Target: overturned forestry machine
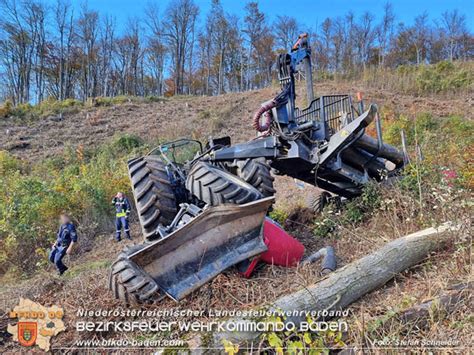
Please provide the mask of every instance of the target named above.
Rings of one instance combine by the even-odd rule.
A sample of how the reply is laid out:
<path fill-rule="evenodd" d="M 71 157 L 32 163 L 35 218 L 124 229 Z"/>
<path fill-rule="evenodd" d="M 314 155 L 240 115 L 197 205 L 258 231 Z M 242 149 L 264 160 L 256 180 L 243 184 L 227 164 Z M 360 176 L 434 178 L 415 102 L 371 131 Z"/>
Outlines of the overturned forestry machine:
<path fill-rule="evenodd" d="M 363 186 L 372 180 L 381 181 L 397 174 L 404 165 L 405 155 L 395 148 L 383 142 L 377 106 L 372 104 L 365 107 L 361 99 L 355 105 L 350 95 L 342 94 L 314 97 L 313 89 L 310 51 L 307 36 L 303 33 L 289 53 L 279 55 L 277 65 L 281 91 L 277 96 L 263 104 L 253 117 L 253 126 L 258 133 L 256 138 L 246 143 L 232 145 L 229 137 L 211 139 L 204 147 L 198 140 L 182 139 L 162 144 L 147 155 L 130 160 L 128 166 L 137 211 L 145 243 L 125 249 L 111 267 L 109 286 L 115 297 L 128 304 L 148 303 L 168 296 L 178 301 L 198 288 L 226 269 L 264 252 L 267 248 L 262 236 L 265 217 L 274 200 L 273 175 L 286 175 L 317 186 L 325 192 L 314 199 L 320 208 L 327 196 L 350 198 L 360 195 Z M 302 109 L 296 107 L 295 79 L 297 75 L 305 78 L 308 107 Z M 365 134 L 365 127 L 375 122 L 377 137 L 373 138 Z"/>

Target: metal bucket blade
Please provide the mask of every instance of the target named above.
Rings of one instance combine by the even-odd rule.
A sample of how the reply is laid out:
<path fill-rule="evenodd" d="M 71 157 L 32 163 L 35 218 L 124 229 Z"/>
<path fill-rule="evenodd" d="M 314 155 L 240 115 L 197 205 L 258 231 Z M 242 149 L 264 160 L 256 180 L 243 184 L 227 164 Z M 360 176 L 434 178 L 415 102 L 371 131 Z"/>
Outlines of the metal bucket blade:
<path fill-rule="evenodd" d="M 209 281 L 226 269 L 244 260 L 268 250 L 262 238 L 263 223 L 267 211 L 275 198 L 270 197 L 242 205 L 223 205 L 209 208 L 193 220 L 163 239 L 156 241 L 129 257 L 134 262 L 153 278 L 163 291 L 175 300 L 179 300 Z"/>

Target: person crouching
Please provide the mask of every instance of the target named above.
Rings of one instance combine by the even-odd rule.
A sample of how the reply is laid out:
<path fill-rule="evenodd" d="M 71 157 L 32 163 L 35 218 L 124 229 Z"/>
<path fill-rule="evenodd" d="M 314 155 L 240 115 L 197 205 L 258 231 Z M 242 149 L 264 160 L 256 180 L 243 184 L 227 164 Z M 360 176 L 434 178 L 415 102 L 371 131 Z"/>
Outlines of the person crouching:
<path fill-rule="evenodd" d="M 60 224 L 59 230 L 57 234 L 57 240 L 53 245 L 49 257 L 49 261 L 55 264 L 57 268 L 60 276 L 69 268 L 62 262 L 65 255 L 69 255 L 71 252 L 78 239 L 76 229 L 74 225 L 71 221 L 68 215 L 64 213 L 60 215 Z"/>

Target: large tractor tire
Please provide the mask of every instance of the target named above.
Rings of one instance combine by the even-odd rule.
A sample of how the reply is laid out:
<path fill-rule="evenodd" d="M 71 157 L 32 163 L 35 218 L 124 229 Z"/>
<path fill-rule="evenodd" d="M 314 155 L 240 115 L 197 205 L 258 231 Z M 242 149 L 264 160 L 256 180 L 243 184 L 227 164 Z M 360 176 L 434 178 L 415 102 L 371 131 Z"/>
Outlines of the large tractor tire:
<path fill-rule="evenodd" d="M 145 240 L 151 240 L 155 236 L 155 232 L 159 224 L 168 225 L 172 222 L 177 212 L 177 202 L 167 173 L 165 164 L 156 156 L 149 155 L 131 160 L 128 163 L 129 176 L 132 184 L 133 194 L 141 227 Z"/>
<path fill-rule="evenodd" d="M 274 181 L 274 177 L 270 174 L 271 169 L 265 158 L 257 158 L 253 159 L 247 159 L 234 162 L 237 167 L 237 174 L 240 178 L 254 187 L 265 197 L 273 196 L 276 191 L 273 185 Z"/>
<path fill-rule="evenodd" d="M 187 177 L 186 186 L 189 192 L 202 201 L 209 205 L 214 206 L 226 203 L 241 204 L 248 203 L 263 198 L 262 193 L 254 187 L 236 176 L 222 169 L 204 161 L 200 161 L 192 167 Z"/>
<path fill-rule="evenodd" d="M 144 244 L 130 247 L 126 247 L 119 255 L 116 260 L 112 265 L 109 275 L 109 288 L 112 292 L 115 298 L 120 300 L 127 305 L 137 306 L 144 303 L 150 303 L 159 299 L 163 296 L 159 292 L 159 288 L 155 281 L 133 262 L 126 257 L 142 249 L 146 245 Z"/>

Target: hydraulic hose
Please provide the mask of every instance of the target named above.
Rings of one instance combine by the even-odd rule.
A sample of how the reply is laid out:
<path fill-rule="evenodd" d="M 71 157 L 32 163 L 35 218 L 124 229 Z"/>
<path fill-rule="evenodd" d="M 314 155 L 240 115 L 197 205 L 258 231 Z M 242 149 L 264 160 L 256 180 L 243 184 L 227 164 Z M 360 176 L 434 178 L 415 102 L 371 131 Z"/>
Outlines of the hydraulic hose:
<path fill-rule="evenodd" d="M 333 246 L 327 246 L 310 255 L 303 259 L 302 264 L 307 264 L 312 263 L 322 258 L 321 267 L 321 274 L 324 275 L 331 272 L 335 271 L 337 267 L 336 255 Z"/>
<path fill-rule="evenodd" d="M 271 100 L 263 103 L 259 110 L 254 114 L 253 119 L 252 126 L 259 132 L 265 133 L 269 133 L 269 131 L 273 118 L 271 111 L 274 107 L 287 103 L 291 92 L 291 85 L 287 84 L 279 94 Z M 261 123 L 262 114 L 265 120 Z"/>
<path fill-rule="evenodd" d="M 265 132 L 269 130 L 271 123 L 273 118 L 271 113 L 271 109 L 275 107 L 277 103 L 274 99 L 262 104 L 262 105 L 258 111 L 254 114 L 252 126 L 255 129 L 259 132 Z M 262 114 L 264 118 L 264 120 L 262 123 L 261 120 Z"/>

